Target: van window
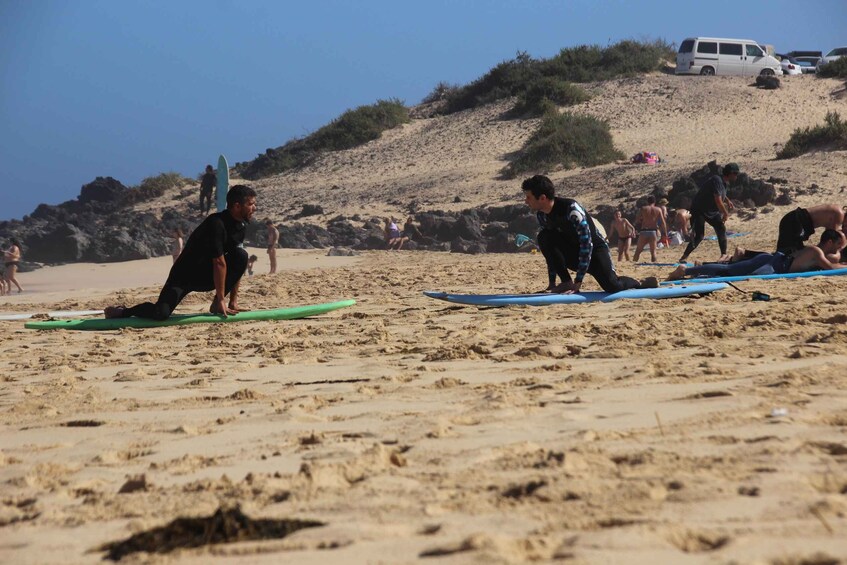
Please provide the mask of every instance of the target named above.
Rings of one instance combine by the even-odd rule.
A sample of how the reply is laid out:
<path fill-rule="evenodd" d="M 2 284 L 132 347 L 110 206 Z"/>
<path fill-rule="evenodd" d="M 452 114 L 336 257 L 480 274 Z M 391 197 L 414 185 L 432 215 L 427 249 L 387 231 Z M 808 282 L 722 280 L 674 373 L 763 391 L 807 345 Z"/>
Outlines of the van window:
<path fill-rule="evenodd" d="M 720 43 L 720 55 L 733 55 L 742 56 L 742 45 L 733 43 Z"/>
<path fill-rule="evenodd" d="M 683 41 L 679 49 L 678 53 L 691 53 L 693 50 L 694 40 L 689 39 Z"/>
<path fill-rule="evenodd" d="M 698 53 L 717 54 L 717 42 L 704 42 L 700 41 L 698 45 L 697 50 Z"/>
<path fill-rule="evenodd" d="M 758 57 L 765 56 L 761 48 L 757 46 L 753 45 L 746 45 L 746 52 L 747 56 Z"/>

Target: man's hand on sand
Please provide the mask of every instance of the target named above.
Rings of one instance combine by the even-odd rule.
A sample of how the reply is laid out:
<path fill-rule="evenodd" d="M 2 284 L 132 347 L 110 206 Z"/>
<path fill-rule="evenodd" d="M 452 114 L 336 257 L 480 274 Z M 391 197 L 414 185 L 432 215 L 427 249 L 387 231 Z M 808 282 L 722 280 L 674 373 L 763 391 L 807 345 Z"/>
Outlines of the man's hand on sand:
<path fill-rule="evenodd" d="M 210 307 L 210 312 L 214 314 L 218 314 L 226 317 L 231 314 L 237 314 L 237 311 L 231 309 L 226 306 L 223 298 L 214 298 Z"/>

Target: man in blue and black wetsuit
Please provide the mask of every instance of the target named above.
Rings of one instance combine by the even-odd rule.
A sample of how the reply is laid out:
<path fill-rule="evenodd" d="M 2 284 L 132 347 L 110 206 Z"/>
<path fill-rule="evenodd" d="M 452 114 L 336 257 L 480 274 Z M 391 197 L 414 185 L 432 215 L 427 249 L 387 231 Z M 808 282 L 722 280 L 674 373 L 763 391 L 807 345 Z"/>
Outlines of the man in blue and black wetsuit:
<path fill-rule="evenodd" d="M 551 278 L 550 286 L 545 290 L 556 293 L 579 293 L 585 273 L 591 274 L 606 293 L 636 288 L 655 288 L 658 284 L 656 277 L 649 277 L 641 282 L 628 277 L 619 277 L 615 271 L 606 239 L 598 231 L 593 220 L 576 200 L 555 196 L 555 189 L 551 180 L 547 176 L 537 175 L 523 181 L 522 187 L 527 205 L 536 213 L 541 229 L 538 235 L 538 245 L 547 262 L 548 272 L 557 274 L 563 282 L 555 286 L 555 279 Z M 575 271 L 574 280 L 570 277 L 569 269 Z"/>

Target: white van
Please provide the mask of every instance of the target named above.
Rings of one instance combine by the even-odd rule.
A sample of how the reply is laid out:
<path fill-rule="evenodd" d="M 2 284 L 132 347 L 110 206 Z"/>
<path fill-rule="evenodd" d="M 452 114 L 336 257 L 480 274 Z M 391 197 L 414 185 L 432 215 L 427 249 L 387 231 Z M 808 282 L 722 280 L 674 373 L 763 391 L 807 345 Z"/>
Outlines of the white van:
<path fill-rule="evenodd" d="M 760 75 L 782 75 L 781 63 L 765 51 L 756 41 L 745 39 L 698 37 L 684 39 L 678 50 L 675 74 L 724 75 L 753 76 Z"/>

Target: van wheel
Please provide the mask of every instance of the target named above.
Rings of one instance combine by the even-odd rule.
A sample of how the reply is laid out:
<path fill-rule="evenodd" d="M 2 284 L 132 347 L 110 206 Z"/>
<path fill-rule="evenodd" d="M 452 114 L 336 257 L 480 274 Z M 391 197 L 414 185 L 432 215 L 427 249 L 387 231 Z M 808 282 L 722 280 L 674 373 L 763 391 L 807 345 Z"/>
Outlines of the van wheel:
<path fill-rule="evenodd" d="M 707 76 L 711 76 L 715 75 L 715 71 L 713 67 L 707 66 L 703 66 L 700 72 L 700 75 Z"/>
<path fill-rule="evenodd" d="M 774 69 L 766 68 L 762 70 L 760 74 L 763 76 L 772 76 L 775 74 L 773 70 Z"/>

